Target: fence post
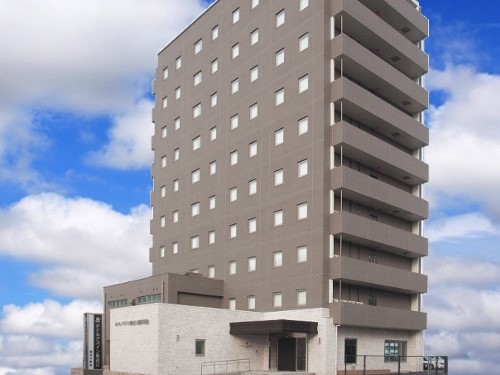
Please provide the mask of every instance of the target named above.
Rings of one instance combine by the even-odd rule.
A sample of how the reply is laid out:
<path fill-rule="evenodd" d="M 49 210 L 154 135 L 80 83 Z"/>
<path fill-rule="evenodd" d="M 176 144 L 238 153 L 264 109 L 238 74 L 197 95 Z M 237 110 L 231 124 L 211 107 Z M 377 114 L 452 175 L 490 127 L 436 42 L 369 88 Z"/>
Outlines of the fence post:
<path fill-rule="evenodd" d="M 348 374 L 347 373 L 347 364 L 345 358 L 344 359 L 344 375 Z"/>
<path fill-rule="evenodd" d="M 401 373 L 401 356 L 398 356 L 398 375 L 402 374 Z"/>
<path fill-rule="evenodd" d="M 363 375 L 366 375 L 366 355 L 364 355 L 363 358 Z"/>

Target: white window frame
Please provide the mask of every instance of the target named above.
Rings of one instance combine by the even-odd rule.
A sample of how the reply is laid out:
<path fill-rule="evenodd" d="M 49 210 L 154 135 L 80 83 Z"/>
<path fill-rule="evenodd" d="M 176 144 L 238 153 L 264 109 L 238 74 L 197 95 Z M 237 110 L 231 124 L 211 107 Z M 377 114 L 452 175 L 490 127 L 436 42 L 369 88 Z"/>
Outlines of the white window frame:
<path fill-rule="evenodd" d="M 218 101 L 218 95 L 216 91 L 215 93 L 213 93 L 210 97 L 210 104 L 212 108 L 216 106 Z"/>
<path fill-rule="evenodd" d="M 283 184 L 284 182 L 284 171 L 283 169 L 279 169 L 274 171 L 274 185 L 275 187 Z"/>
<path fill-rule="evenodd" d="M 167 158 L 166 156 L 162 156 L 161 159 L 161 163 L 160 161 L 161 168 L 165 168 L 167 165 Z"/>
<path fill-rule="evenodd" d="M 276 14 L 275 18 L 276 20 L 276 28 L 278 28 L 284 24 L 285 22 L 285 9 L 283 9 L 277 13 Z"/>
<path fill-rule="evenodd" d="M 240 20 L 240 10 L 241 9 L 237 8 L 232 12 L 232 23 L 235 24 Z"/>
<path fill-rule="evenodd" d="M 195 87 L 202 83 L 202 71 L 199 71 L 193 75 L 193 86 Z"/>
<path fill-rule="evenodd" d="M 229 189 L 229 199 L 230 203 L 236 202 L 238 198 L 238 192 L 237 187 L 233 187 Z"/>
<path fill-rule="evenodd" d="M 174 161 L 176 161 L 180 159 L 180 148 L 175 148 L 174 151 Z"/>
<path fill-rule="evenodd" d="M 175 192 L 179 191 L 179 187 L 180 183 L 179 184 L 179 179 L 175 179 L 174 181 L 173 179 L 173 191 Z"/>
<path fill-rule="evenodd" d="M 176 100 L 180 99 L 182 94 L 181 87 L 182 86 L 178 86 L 175 90 L 175 98 Z"/>
<path fill-rule="evenodd" d="M 176 130 L 180 129 L 181 125 L 181 117 L 177 117 L 174 121 L 174 130 Z"/>
<path fill-rule="evenodd" d="M 248 257 L 247 260 L 248 268 L 248 272 L 255 272 L 257 267 L 257 260 L 256 256 L 251 256 L 253 257 Z"/>
<path fill-rule="evenodd" d="M 259 0 L 251 0 L 251 9 L 253 9 L 259 5 Z"/>
<path fill-rule="evenodd" d="M 200 117 L 202 112 L 201 103 L 199 103 L 194 106 L 193 107 L 193 119 Z"/>
<path fill-rule="evenodd" d="M 218 71 L 218 60 L 217 58 L 211 62 L 211 72 L 212 74 Z"/>
<path fill-rule="evenodd" d="M 172 212 L 172 223 L 178 223 L 179 219 L 179 212 L 180 211 L 176 210 Z"/>
<path fill-rule="evenodd" d="M 164 68 L 163 71 L 163 79 L 166 80 L 168 78 L 169 74 L 169 70 L 168 66 Z"/>
<path fill-rule="evenodd" d="M 232 59 L 236 59 L 239 56 L 240 52 L 239 43 L 235 43 L 231 48 L 231 57 Z"/>
<path fill-rule="evenodd" d="M 307 305 L 307 291 L 305 290 L 297 290 L 297 305 L 299 306 L 303 306 Z"/>
<path fill-rule="evenodd" d="M 277 292 L 273 293 L 273 308 L 282 308 L 282 293 L 280 292 Z"/>
<path fill-rule="evenodd" d="M 213 27 L 211 33 L 211 37 L 212 41 L 215 41 L 219 36 L 219 26 L 217 25 Z"/>
<path fill-rule="evenodd" d="M 299 0 L 299 11 L 303 11 L 305 9 L 309 6 L 309 0 Z"/>
<path fill-rule="evenodd" d="M 191 172 L 191 180 L 192 184 L 198 183 L 201 179 L 201 174 L 200 169 L 197 169 Z"/>
<path fill-rule="evenodd" d="M 216 231 L 214 230 L 212 230 L 208 232 L 208 244 L 211 245 L 215 244 L 216 240 Z"/>
<path fill-rule="evenodd" d="M 308 247 L 305 245 L 297 247 L 297 263 L 303 263 L 307 262 L 308 256 Z"/>
<path fill-rule="evenodd" d="M 284 128 L 280 128 L 274 132 L 274 145 L 277 146 L 278 146 L 284 143 Z"/>
<path fill-rule="evenodd" d="M 168 107 L 168 98 L 166 95 L 162 100 L 162 108 L 165 109 Z"/>
<path fill-rule="evenodd" d="M 250 33 L 250 45 L 252 46 L 258 43 L 259 41 L 259 30 L 258 28 L 254 30 Z"/>
<path fill-rule="evenodd" d="M 282 226 L 284 221 L 283 217 L 284 215 L 283 210 L 281 209 L 273 212 L 273 223 L 274 227 Z"/>
<path fill-rule="evenodd" d="M 178 254 L 179 250 L 179 247 L 178 242 L 173 242 L 172 245 L 172 254 Z"/>
<path fill-rule="evenodd" d="M 258 117 L 258 103 L 253 103 L 249 108 L 249 116 L 250 120 L 252 120 Z"/>
<path fill-rule="evenodd" d="M 239 90 L 239 78 L 237 78 L 232 81 L 231 82 L 231 93 L 232 95 L 238 92 Z"/>
<path fill-rule="evenodd" d="M 257 65 L 250 69 L 250 82 L 255 82 L 259 77 L 259 72 L 258 65 Z"/>
<path fill-rule="evenodd" d="M 247 296 L 247 306 L 248 310 L 255 310 L 256 308 L 256 299 L 255 295 L 251 295 Z"/>
<path fill-rule="evenodd" d="M 180 69 L 182 66 L 182 56 L 178 56 L 175 61 L 175 66 L 176 70 Z"/>
<path fill-rule="evenodd" d="M 298 79 L 298 90 L 299 94 L 300 94 L 308 90 L 309 88 L 309 79 L 308 74 L 306 74 L 304 75 Z"/>
<path fill-rule="evenodd" d="M 251 196 L 257 194 L 258 187 L 257 183 L 257 179 L 253 179 L 248 182 L 248 192 L 249 196 Z"/>
<path fill-rule="evenodd" d="M 297 205 L 297 220 L 304 220 L 308 218 L 308 204 L 307 202 L 303 202 Z"/>
<path fill-rule="evenodd" d="M 212 127 L 209 131 L 209 138 L 211 142 L 216 140 L 217 138 L 217 127 Z"/>
<path fill-rule="evenodd" d="M 237 225 L 238 224 L 234 223 L 229 226 L 229 235 L 230 239 L 233 239 L 237 237 Z"/>
<path fill-rule="evenodd" d="M 273 252 L 273 268 L 278 268 L 283 266 L 283 251 L 279 250 L 281 251 L 277 251 Z"/>
<path fill-rule="evenodd" d="M 163 139 L 167 138 L 168 134 L 168 130 L 167 126 L 163 126 L 161 129 L 161 138 Z"/>
<path fill-rule="evenodd" d="M 309 33 L 306 33 L 301 36 L 300 36 L 298 40 L 299 42 L 299 53 L 309 48 Z"/>
<path fill-rule="evenodd" d="M 194 217 L 200 214 L 200 206 L 199 202 L 194 202 L 196 203 L 191 204 L 191 216 Z"/>
<path fill-rule="evenodd" d="M 216 208 L 216 196 L 214 195 L 209 197 L 209 210 L 212 210 Z"/>
<path fill-rule="evenodd" d="M 248 219 L 248 233 L 251 234 L 255 233 L 257 230 L 257 220 L 254 216 L 254 218 Z"/>
<path fill-rule="evenodd" d="M 298 120 L 298 135 L 300 136 L 307 133 L 308 132 L 309 124 L 309 120 L 308 116 L 306 116 Z"/>
<path fill-rule="evenodd" d="M 164 258 L 165 256 L 165 246 L 160 246 L 159 251 L 160 258 Z"/>
<path fill-rule="evenodd" d="M 231 115 L 230 122 L 230 130 L 234 130 L 238 128 L 239 124 L 239 116 L 240 115 L 236 114 L 232 116 Z"/>
<path fill-rule="evenodd" d="M 237 150 L 230 152 L 230 166 L 233 166 L 238 164 L 238 152 Z"/>
<path fill-rule="evenodd" d="M 275 92 L 275 106 L 278 106 L 284 103 L 285 99 L 285 96 L 284 87 Z"/>
<path fill-rule="evenodd" d="M 209 163 L 209 174 L 211 175 L 215 175 L 216 173 L 216 162 L 215 160 Z"/>
<path fill-rule="evenodd" d="M 209 267 L 208 265 L 208 278 L 215 278 L 215 267 L 214 265 L 210 265 Z"/>
<path fill-rule="evenodd" d="M 166 185 L 164 185 L 160 187 L 160 194 L 161 198 L 165 198 L 166 196 L 167 189 Z"/>
<path fill-rule="evenodd" d="M 257 141 L 254 141 L 249 144 L 249 158 L 251 158 L 257 156 L 258 152 L 258 145 Z"/>
<path fill-rule="evenodd" d="M 160 219 L 160 227 L 163 228 L 166 226 L 166 218 L 165 216 L 161 216 Z"/>
<path fill-rule="evenodd" d="M 192 139 L 192 150 L 195 151 L 201 148 L 201 136 L 198 136 Z"/>
<path fill-rule="evenodd" d="M 275 67 L 277 67 L 281 65 L 285 62 L 285 50 L 286 49 L 282 48 L 275 53 Z"/>
<path fill-rule="evenodd" d="M 199 249 L 200 246 L 199 235 L 195 235 L 197 236 L 192 236 L 190 240 L 191 244 L 191 248 L 192 250 Z"/>
<path fill-rule="evenodd" d="M 203 42 L 201 37 L 200 39 L 195 42 L 194 45 L 194 55 L 196 55 L 202 51 L 203 49 Z"/>
<path fill-rule="evenodd" d="M 308 175 L 308 159 L 305 159 L 298 162 L 297 165 L 298 178 L 304 177 Z"/>

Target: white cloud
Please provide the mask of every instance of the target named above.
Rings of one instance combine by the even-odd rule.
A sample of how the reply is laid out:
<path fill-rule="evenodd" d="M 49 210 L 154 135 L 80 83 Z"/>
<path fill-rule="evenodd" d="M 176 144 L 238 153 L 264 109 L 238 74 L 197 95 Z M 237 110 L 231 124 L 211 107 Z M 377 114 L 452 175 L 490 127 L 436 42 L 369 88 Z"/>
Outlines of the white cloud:
<path fill-rule="evenodd" d="M 478 212 L 446 217 L 439 220 L 433 220 L 426 228 L 426 236 L 428 236 L 431 242 L 434 242 L 448 240 L 458 240 L 462 238 L 470 238 L 481 237 L 487 235 L 494 235 L 499 233 L 489 218 L 479 212 Z"/>
<path fill-rule="evenodd" d="M 102 286 L 146 276 L 150 273 L 148 258 L 148 251 L 151 242 L 149 232 L 150 208 L 145 206 L 136 207 L 128 214 L 123 214 L 113 210 L 109 205 L 89 199 L 81 198 L 66 198 L 60 195 L 46 193 L 26 197 L 9 208 L 0 211 L 0 254 L 41 263 L 46 266 L 32 275 L 32 282 L 36 285 L 50 290 L 55 293 L 73 297 L 100 298 Z"/>

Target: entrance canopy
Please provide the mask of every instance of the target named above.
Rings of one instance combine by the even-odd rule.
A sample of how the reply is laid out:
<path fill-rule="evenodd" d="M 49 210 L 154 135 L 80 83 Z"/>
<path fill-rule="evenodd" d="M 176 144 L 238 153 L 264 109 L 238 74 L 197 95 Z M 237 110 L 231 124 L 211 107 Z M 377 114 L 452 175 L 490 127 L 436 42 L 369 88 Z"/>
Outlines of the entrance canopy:
<path fill-rule="evenodd" d="M 319 333 L 317 329 L 318 324 L 317 322 L 290 320 L 280 319 L 282 320 L 273 320 L 251 321 L 238 322 L 230 323 L 230 334 L 235 335 L 255 335 L 278 334 L 287 335 L 285 334 L 300 333 L 311 334 L 315 335 Z"/>

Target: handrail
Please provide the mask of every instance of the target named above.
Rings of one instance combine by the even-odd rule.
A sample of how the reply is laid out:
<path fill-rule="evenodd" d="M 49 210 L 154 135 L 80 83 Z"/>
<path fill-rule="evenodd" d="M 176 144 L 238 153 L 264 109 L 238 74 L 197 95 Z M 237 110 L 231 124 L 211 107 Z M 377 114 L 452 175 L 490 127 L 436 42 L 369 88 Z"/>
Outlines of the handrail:
<path fill-rule="evenodd" d="M 223 360 L 219 361 L 205 362 L 201 363 L 201 375 L 205 375 L 212 374 L 210 375 L 219 374 L 226 374 L 231 372 L 250 371 L 250 358 L 245 358 L 243 359 Z"/>

